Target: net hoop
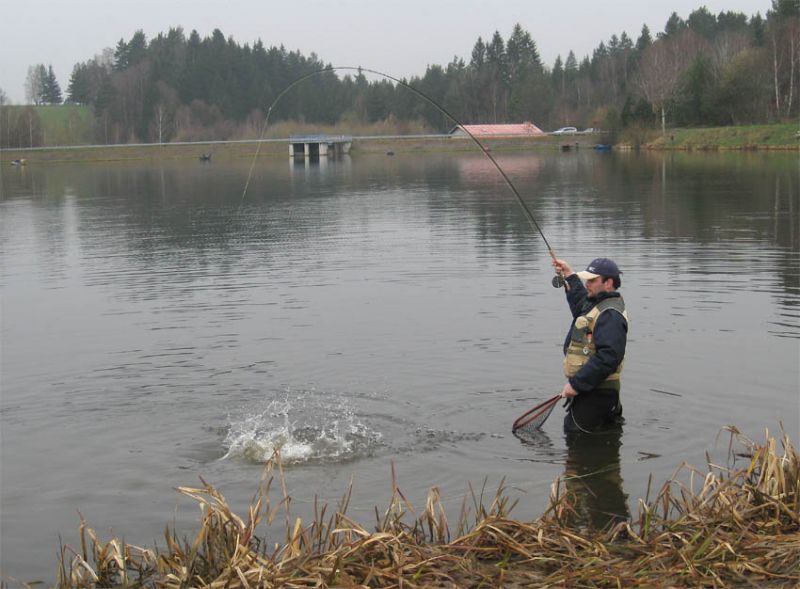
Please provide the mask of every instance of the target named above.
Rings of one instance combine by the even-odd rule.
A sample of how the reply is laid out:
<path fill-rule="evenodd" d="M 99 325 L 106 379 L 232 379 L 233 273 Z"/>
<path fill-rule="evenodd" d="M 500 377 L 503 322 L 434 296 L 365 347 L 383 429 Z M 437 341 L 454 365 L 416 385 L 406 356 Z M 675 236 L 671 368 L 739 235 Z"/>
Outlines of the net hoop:
<path fill-rule="evenodd" d="M 543 402 L 529 410 L 515 420 L 512 426 L 512 433 L 520 429 L 531 430 L 537 430 L 543 425 L 561 398 L 560 393 Z"/>

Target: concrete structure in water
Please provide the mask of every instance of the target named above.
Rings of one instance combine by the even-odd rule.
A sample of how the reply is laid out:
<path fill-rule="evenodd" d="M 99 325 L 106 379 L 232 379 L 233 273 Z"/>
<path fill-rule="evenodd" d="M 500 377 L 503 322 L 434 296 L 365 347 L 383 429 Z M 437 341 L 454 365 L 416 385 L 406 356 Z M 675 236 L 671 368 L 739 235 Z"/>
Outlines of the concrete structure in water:
<path fill-rule="evenodd" d="M 301 136 L 290 136 L 289 141 L 289 153 L 290 157 L 298 158 L 303 157 L 315 157 L 332 155 L 336 156 L 349 153 L 352 142 L 352 136 L 303 135 Z"/>

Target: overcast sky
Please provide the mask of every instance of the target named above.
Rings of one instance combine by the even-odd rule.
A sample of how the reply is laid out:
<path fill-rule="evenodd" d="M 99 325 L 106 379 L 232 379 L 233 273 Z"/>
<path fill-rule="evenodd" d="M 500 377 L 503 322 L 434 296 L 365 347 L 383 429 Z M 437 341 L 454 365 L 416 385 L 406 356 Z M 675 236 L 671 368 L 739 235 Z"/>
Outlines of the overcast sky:
<path fill-rule="evenodd" d="M 612 35 L 625 31 L 635 40 L 646 23 L 653 34 L 661 31 L 673 10 L 685 19 L 692 10 L 704 5 L 713 13 L 730 10 L 748 14 L 765 13 L 771 5 L 770 0 L 365 0 L 91 0 L 0 0 L 0 86 L 14 103 L 24 103 L 24 82 L 29 64 L 51 63 L 65 95 L 73 64 L 90 59 L 106 47 L 114 47 L 121 37 L 128 40 L 140 28 L 149 39 L 173 26 L 182 26 L 187 35 L 194 28 L 204 37 L 217 28 L 241 44 L 261 38 L 266 46 L 283 44 L 287 49 L 316 54 L 328 64 L 370 67 L 400 78 L 423 74 L 428 63 L 446 65 L 455 55 L 467 59 L 478 36 L 488 39 L 497 29 L 506 40 L 517 21 L 532 35 L 546 64 L 551 66 L 557 55 L 574 50 L 579 60 Z"/>

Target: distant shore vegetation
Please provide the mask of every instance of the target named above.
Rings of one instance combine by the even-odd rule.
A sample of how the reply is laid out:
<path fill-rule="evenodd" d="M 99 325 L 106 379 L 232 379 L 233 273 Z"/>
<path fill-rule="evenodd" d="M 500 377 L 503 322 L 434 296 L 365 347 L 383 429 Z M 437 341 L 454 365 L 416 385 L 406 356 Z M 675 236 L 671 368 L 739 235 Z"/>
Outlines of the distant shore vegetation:
<path fill-rule="evenodd" d="M 518 23 L 506 40 L 498 31 L 486 39 L 478 37 L 467 60 L 457 56 L 447 65 L 429 65 L 423 75 L 404 80 L 437 101 L 464 123 L 500 123 L 532 121 L 544 130 L 565 126 L 600 128 L 619 136 L 656 131 L 666 138 L 668 127 L 722 127 L 796 121 L 800 113 L 800 4 L 795 0 L 773 0 L 765 16 L 726 11 L 715 15 L 702 6 L 684 18 L 673 12 L 661 32 L 652 33 L 645 24 L 635 38 L 624 31 L 599 44 L 590 55 L 579 59 L 571 50 L 550 65 L 543 63 L 533 36 Z M 267 47 L 262 40 L 241 44 L 217 29 L 206 38 L 178 27 L 149 39 L 141 29 L 88 61 L 75 64 L 64 96 L 51 66 L 31 64 L 26 82 L 27 105 L 11 105 L 0 88 L 0 147 L 16 148 L 52 145 L 155 143 L 259 138 L 268 106 L 294 79 L 331 66 L 313 52 L 307 56 L 279 45 Z M 383 79 L 368 79 L 361 71 L 328 71 L 312 77 L 290 90 L 273 110 L 269 124 L 288 123 L 270 131 L 310 125 L 352 129 L 377 129 L 387 134 L 446 132 L 454 123 L 407 89 Z"/>

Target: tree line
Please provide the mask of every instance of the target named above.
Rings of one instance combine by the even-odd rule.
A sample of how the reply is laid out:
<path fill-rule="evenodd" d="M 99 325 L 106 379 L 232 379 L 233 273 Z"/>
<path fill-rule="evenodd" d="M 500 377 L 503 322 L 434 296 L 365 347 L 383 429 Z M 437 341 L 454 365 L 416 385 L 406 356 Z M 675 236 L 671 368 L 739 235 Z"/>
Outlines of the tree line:
<path fill-rule="evenodd" d="M 421 90 L 465 123 L 498 123 L 532 121 L 544 130 L 564 125 L 601 127 L 610 130 L 675 126 L 748 124 L 783 120 L 800 115 L 800 4 L 795 0 L 773 0 L 765 16 L 730 12 L 713 14 L 703 7 L 682 18 L 674 12 L 655 36 L 644 25 L 635 40 L 624 31 L 603 42 L 580 61 L 572 50 L 549 66 L 543 63 L 532 35 L 517 23 L 507 40 L 497 31 L 489 39 L 477 38 L 468 60 L 457 56 L 447 65 L 429 65 L 424 74 L 404 81 Z M 92 59 L 73 66 L 65 101 L 93 108 L 95 140 L 101 143 L 157 142 L 257 137 L 267 106 L 295 79 L 330 66 L 318 57 L 263 44 L 240 44 L 217 29 L 204 39 L 194 30 L 187 37 L 179 27 L 148 40 L 142 30 Z M 388 80 L 370 80 L 361 72 L 340 76 L 331 71 L 310 78 L 288 93 L 271 114 L 271 121 L 292 120 L 326 125 L 414 121 L 434 131 L 445 131 L 453 125 L 436 108 Z M 58 104 L 62 96 L 52 69 L 40 64 L 30 67 L 26 89 L 33 104 Z M 13 141 L 8 125 L 0 144 L 10 145 Z M 16 133 L 20 146 L 33 134 Z"/>

